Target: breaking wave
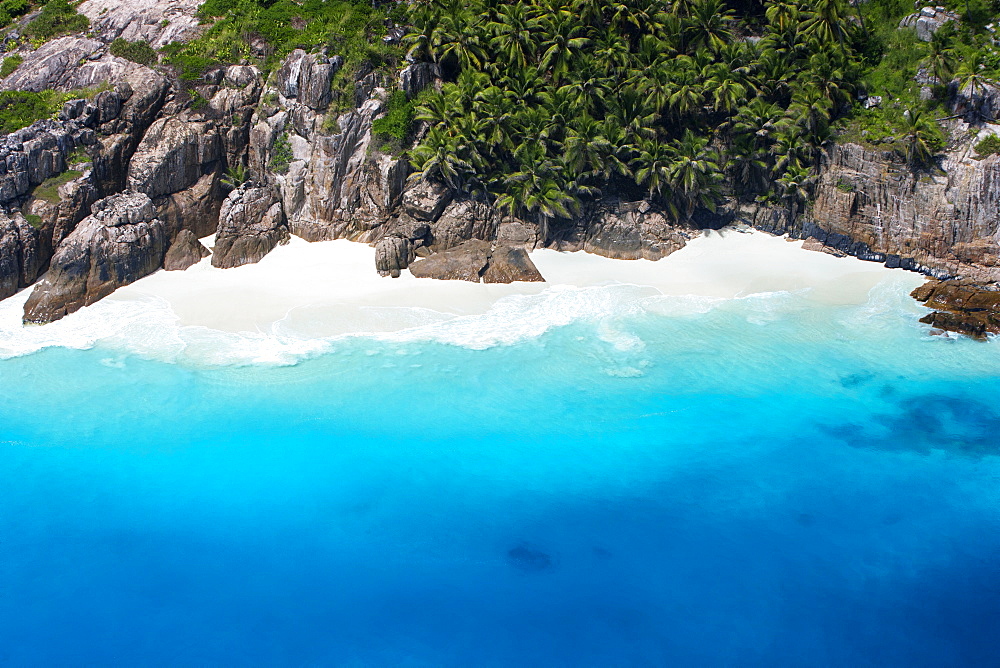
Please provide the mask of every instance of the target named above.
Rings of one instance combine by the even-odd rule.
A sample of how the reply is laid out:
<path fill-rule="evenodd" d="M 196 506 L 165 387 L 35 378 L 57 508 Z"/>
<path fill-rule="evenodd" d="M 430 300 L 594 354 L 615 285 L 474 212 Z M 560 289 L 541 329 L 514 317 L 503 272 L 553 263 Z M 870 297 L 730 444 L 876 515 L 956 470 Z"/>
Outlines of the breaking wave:
<path fill-rule="evenodd" d="M 627 324 L 640 318 L 698 319 L 719 309 L 752 325 L 764 326 L 806 309 L 827 309 L 809 301 L 809 290 L 765 292 L 730 298 L 689 295 L 665 295 L 653 287 L 620 283 L 586 287 L 554 285 L 537 294 L 518 294 L 501 297 L 484 313 L 457 315 L 418 307 L 358 307 L 330 304 L 292 311 L 258 331 L 229 332 L 198 325 L 183 324 L 167 299 L 154 296 L 125 299 L 108 298 L 48 325 L 21 325 L 21 313 L 27 290 L 0 303 L 0 359 L 26 355 L 51 347 L 82 349 L 99 347 L 165 361 L 211 366 L 288 365 L 329 352 L 342 340 L 365 337 L 384 342 L 435 342 L 478 350 L 520 343 L 574 323 L 592 324 L 597 337 L 620 351 L 640 350 L 645 343 Z M 888 278 L 871 290 L 867 304 L 853 306 L 841 316 L 845 325 L 868 326 L 880 316 L 914 312 L 905 287 Z M 333 335 L 317 335 L 317 322 L 339 332 Z"/>

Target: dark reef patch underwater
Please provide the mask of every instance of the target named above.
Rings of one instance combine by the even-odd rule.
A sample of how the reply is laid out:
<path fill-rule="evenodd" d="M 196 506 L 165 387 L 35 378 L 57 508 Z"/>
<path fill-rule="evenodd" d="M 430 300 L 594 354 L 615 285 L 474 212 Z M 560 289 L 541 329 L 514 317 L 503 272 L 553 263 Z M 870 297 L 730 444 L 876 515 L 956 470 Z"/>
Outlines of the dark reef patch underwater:
<path fill-rule="evenodd" d="M 855 307 L 808 305 L 792 295 L 731 300 L 668 315 L 654 307 L 580 320 L 511 343 L 476 350 L 431 340 L 345 338 L 294 366 L 199 367 L 165 363 L 107 347 L 78 350 L 55 348 L 0 361 L 0 665 L 98 665 L 991 666 L 997 664 L 1000 617 L 1000 354 L 997 344 L 929 337 L 903 290 Z"/>

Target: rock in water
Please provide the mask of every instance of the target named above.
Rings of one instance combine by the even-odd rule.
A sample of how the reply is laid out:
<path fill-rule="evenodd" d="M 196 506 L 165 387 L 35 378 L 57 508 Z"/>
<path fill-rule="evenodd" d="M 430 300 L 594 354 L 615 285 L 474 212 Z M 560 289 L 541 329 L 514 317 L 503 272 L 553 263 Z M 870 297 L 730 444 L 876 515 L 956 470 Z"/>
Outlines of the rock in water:
<path fill-rule="evenodd" d="M 915 289 L 911 294 L 915 299 L 936 310 L 920 319 L 920 321 L 941 329 L 962 333 L 983 340 L 989 333 L 1000 333 L 1000 290 L 997 285 L 979 285 L 971 281 L 953 280 L 929 282 Z"/>
<path fill-rule="evenodd" d="M 532 262 L 525 249 L 506 246 L 493 247 L 489 242 L 474 239 L 416 261 L 409 268 L 413 276 L 449 280 L 464 280 L 473 282 L 504 283 L 519 281 L 540 282 L 545 280 Z"/>
<path fill-rule="evenodd" d="M 281 203 L 273 189 L 246 184 L 228 195 L 221 208 L 216 243 L 212 259 L 212 265 L 219 268 L 230 268 L 257 262 L 280 243 L 287 243 L 290 237 Z"/>
<path fill-rule="evenodd" d="M 521 544 L 508 551 L 507 556 L 509 563 L 520 570 L 527 572 L 537 572 L 544 571 L 552 567 L 553 563 L 551 556 L 542 551 L 527 544 Z"/>
<path fill-rule="evenodd" d="M 196 264 L 210 253 L 190 230 L 182 230 L 174 240 L 166 254 L 164 261 L 163 268 L 168 271 L 184 270 Z"/>
<path fill-rule="evenodd" d="M 98 201 L 92 207 L 92 211 L 60 245 L 52 258 L 49 270 L 35 287 L 24 307 L 24 321 L 36 323 L 51 322 L 99 300 L 117 289 L 153 272 L 161 266 L 169 243 L 163 224 L 156 216 L 155 207 L 147 194 L 126 191 Z"/>

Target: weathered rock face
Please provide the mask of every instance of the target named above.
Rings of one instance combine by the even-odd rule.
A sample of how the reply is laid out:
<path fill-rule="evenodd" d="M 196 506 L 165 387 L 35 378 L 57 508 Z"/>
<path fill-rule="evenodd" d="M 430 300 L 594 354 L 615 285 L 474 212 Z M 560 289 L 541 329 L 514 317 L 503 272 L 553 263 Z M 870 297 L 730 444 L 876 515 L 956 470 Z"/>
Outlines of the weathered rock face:
<path fill-rule="evenodd" d="M 994 284 L 987 286 L 968 281 L 956 280 L 948 281 L 932 281 L 914 290 L 912 296 L 916 299 L 935 311 L 923 317 L 920 321 L 941 329 L 963 333 L 981 340 L 991 333 L 1000 333 L 1000 286 Z"/>
<path fill-rule="evenodd" d="M 130 189 L 145 193 L 153 198 L 169 195 L 193 186 L 203 175 L 216 169 L 222 156 L 221 142 L 214 122 L 197 122 L 181 117 L 169 117 L 156 120 L 145 134 L 129 165 L 128 176 L 128 185 Z"/>
<path fill-rule="evenodd" d="M 78 12 L 88 17 L 91 31 L 103 41 L 109 43 L 117 38 L 135 41 L 143 40 L 158 49 L 173 41 L 187 41 L 197 36 L 201 29 L 197 15 L 198 7 L 202 4 L 202 0 L 86 0 L 77 7 Z"/>
<path fill-rule="evenodd" d="M 868 150 L 852 144 L 834 146 L 821 172 L 811 212 L 800 217 L 802 235 L 814 237 L 865 258 L 917 270 L 940 277 L 957 276 L 988 282 L 1000 279 L 1000 156 L 977 161 L 966 152 L 948 154 L 942 164 L 945 174 L 915 173 L 906 166 L 892 160 L 892 155 Z"/>
<path fill-rule="evenodd" d="M 638 259 L 657 260 L 683 247 L 689 236 L 668 220 L 666 215 L 646 201 L 632 202 L 606 201 L 599 206 L 586 229 L 586 235 L 583 247 L 585 251 L 617 259 Z"/>
<path fill-rule="evenodd" d="M 222 206 L 212 261 L 214 267 L 229 268 L 257 262 L 280 243 L 286 243 L 290 237 L 282 207 L 276 192 L 272 188 L 246 185 L 229 194 Z"/>
<path fill-rule="evenodd" d="M 957 25 L 960 19 L 958 15 L 940 6 L 925 6 L 915 13 L 907 16 L 900 23 L 900 28 L 914 28 L 918 38 L 924 41 L 930 41 L 934 33 L 950 21 L 954 21 Z"/>
<path fill-rule="evenodd" d="M 31 225 L 19 214 L 8 215 L 0 213 L 0 299 L 5 299 L 34 282 L 49 256 L 44 235 Z"/>
<path fill-rule="evenodd" d="M 428 86 L 440 87 L 442 76 L 439 64 L 421 62 L 410 64 L 401 70 L 399 77 L 399 83 L 400 89 L 407 93 L 408 97 L 413 98 Z"/>
<path fill-rule="evenodd" d="M 127 82 L 136 88 L 141 81 L 143 86 L 166 86 L 166 80 L 152 69 L 111 55 L 106 44 L 101 41 L 84 37 L 68 36 L 50 40 L 35 50 L 23 50 L 17 51 L 24 59 L 20 66 L 0 83 L 0 90 L 24 90 L 38 92 L 45 90 L 71 91 Z"/>
<path fill-rule="evenodd" d="M 476 200 L 460 199 L 451 202 L 436 220 L 430 224 L 431 232 L 431 249 L 438 251 L 449 249 L 471 239 L 488 240 L 494 239 L 500 222 L 500 215 L 492 206 Z"/>
<path fill-rule="evenodd" d="M 331 102 L 331 87 L 333 76 L 342 64 L 342 58 L 329 59 L 317 54 L 307 54 L 302 49 L 297 49 L 285 59 L 275 76 L 278 90 L 285 98 L 293 99 L 315 111 L 325 110 Z"/>
<path fill-rule="evenodd" d="M 144 193 L 126 192 L 96 202 L 92 207 L 93 213 L 81 222 L 59 247 L 52 258 L 49 270 L 35 287 L 24 307 L 24 322 L 42 323 L 54 321 L 110 294 L 117 288 L 130 283 L 158 269 L 162 263 L 169 243 L 163 225 L 156 217 L 155 206 Z"/>
<path fill-rule="evenodd" d="M 184 229 L 179 232 L 171 244 L 164 258 L 163 268 L 168 271 L 180 271 L 185 270 L 210 254 L 208 250 L 190 230 Z"/>
<path fill-rule="evenodd" d="M 480 240 L 470 240 L 451 248 L 418 260 L 408 267 L 415 277 L 493 283 L 508 283 L 516 281 L 526 281 L 539 282 L 544 280 L 523 248 L 514 248 L 506 246 L 494 247 L 491 243 Z"/>

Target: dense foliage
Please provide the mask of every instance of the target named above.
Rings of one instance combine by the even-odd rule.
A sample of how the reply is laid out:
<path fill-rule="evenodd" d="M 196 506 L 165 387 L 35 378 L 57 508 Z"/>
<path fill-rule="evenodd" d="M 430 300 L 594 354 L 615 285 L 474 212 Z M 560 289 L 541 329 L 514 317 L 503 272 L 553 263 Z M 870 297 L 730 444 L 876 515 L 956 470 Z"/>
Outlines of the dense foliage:
<path fill-rule="evenodd" d="M 54 116 L 62 107 L 64 103 L 72 99 L 89 98 L 105 88 L 94 88 L 67 92 L 48 90 L 40 92 L 20 91 L 0 91 L 0 134 L 7 134 L 27 126 L 36 121 Z"/>
<path fill-rule="evenodd" d="M 90 20 L 77 12 L 75 6 L 67 0 L 49 0 L 42 8 L 41 13 L 25 27 L 25 34 L 34 38 L 46 40 L 60 35 L 88 30 Z"/>
<path fill-rule="evenodd" d="M 129 41 L 121 38 L 117 38 L 111 44 L 109 50 L 114 55 L 142 65 L 149 65 L 154 64 L 158 61 L 157 53 L 145 40 Z"/>
<path fill-rule="evenodd" d="M 397 145 L 401 145 L 409 137 L 413 123 L 414 106 L 404 91 L 396 89 L 387 101 L 385 115 L 373 122 L 372 128 L 376 135 L 387 140 L 393 140 Z"/>
<path fill-rule="evenodd" d="M 6 56 L 0 64 L 0 78 L 5 78 L 14 72 L 23 62 L 23 57 L 15 54 Z"/>
<path fill-rule="evenodd" d="M 429 124 L 429 132 L 412 154 L 417 174 L 440 180 L 454 189 L 490 198 L 513 214 L 535 216 L 542 225 L 577 212 L 581 203 L 606 191 L 645 194 L 685 221 L 700 207 L 712 209 L 723 195 L 780 201 L 794 207 L 806 197 L 821 153 L 838 131 L 871 134 L 858 118 L 894 134 L 891 145 L 916 168 L 929 164 L 942 139 L 933 116 L 934 101 L 921 101 L 914 71 L 938 49 L 951 49 L 950 62 L 962 62 L 961 43 L 980 53 L 985 42 L 966 31 L 966 37 L 947 31 L 939 42 L 917 46 L 913 30 L 897 31 L 898 20 L 913 10 L 909 0 L 872 0 L 864 15 L 845 0 L 775 0 L 762 4 L 707 0 L 548 0 L 541 2 L 418 0 L 411 5 L 410 56 L 439 63 L 447 80 L 442 90 L 419 105 L 415 118 Z M 888 103 L 861 116 L 856 97 L 870 88 L 882 90 Z M 979 65 L 965 65 L 965 72 L 984 73 Z"/>
<path fill-rule="evenodd" d="M 210 67 L 250 59 L 267 71 L 295 48 L 310 50 L 326 47 L 345 58 L 350 69 L 367 60 L 380 63 L 394 60 L 396 53 L 381 40 L 386 30 L 387 10 L 365 0 L 303 0 L 208 0 L 198 9 L 202 20 L 213 24 L 201 37 L 188 43 L 174 43 L 165 48 L 166 62 L 176 67 L 182 80 L 195 81 Z"/>
<path fill-rule="evenodd" d="M 0 3 L 0 27 L 5 27 L 11 23 L 13 19 L 27 13 L 31 6 L 30 0 L 2 0 Z"/>

